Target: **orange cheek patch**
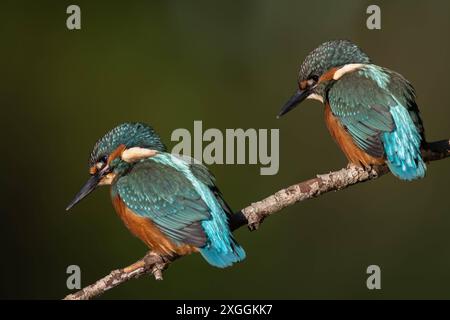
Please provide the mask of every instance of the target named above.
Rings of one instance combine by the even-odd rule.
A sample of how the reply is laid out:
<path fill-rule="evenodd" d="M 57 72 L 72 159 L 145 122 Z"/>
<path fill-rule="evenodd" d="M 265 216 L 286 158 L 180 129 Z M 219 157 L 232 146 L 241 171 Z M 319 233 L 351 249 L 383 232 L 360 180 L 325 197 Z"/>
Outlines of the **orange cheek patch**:
<path fill-rule="evenodd" d="M 301 90 L 305 90 L 307 87 L 307 80 L 303 80 L 305 81 L 301 81 L 299 84 L 299 89 Z"/>
<path fill-rule="evenodd" d="M 97 168 L 94 164 L 94 166 L 90 167 L 89 172 L 92 176 L 93 175 L 97 172 Z"/>
<path fill-rule="evenodd" d="M 325 81 L 328 81 L 333 80 L 333 77 L 335 73 L 338 69 L 339 68 L 332 68 L 325 73 L 319 78 L 318 83 Z"/>
<path fill-rule="evenodd" d="M 122 144 L 119 147 L 111 153 L 108 158 L 107 163 L 108 164 L 112 161 L 118 157 L 120 157 L 125 149 L 126 149 L 126 146 Z"/>

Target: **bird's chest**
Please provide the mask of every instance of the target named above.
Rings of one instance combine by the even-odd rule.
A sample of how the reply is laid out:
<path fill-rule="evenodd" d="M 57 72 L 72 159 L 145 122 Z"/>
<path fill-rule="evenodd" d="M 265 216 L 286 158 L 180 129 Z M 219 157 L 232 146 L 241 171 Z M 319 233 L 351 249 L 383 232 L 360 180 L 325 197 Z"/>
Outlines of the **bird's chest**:
<path fill-rule="evenodd" d="M 375 158 L 371 156 L 357 146 L 350 135 L 337 118 L 333 114 L 330 107 L 329 102 L 326 102 L 325 107 L 324 116 L 326 125 L 331 135 L 342 151 L 350 162 L 356 165 L 362 166 L 379 165 L 385 163 L 384 159 L 380 158 Z"/>
<path fill-rule="evenodd" d="M 126 226 L 134 236 L 138 237 L 142 241 L 151 249 L 157 253 L 170 255 L 174 254 L 185 255 L 198 250 L 192 246 L 184 245 L 178 246 L 172 241 L 149 219 L 138 215 L 125 205 L 119 195 L 113 191 L 111 193 L 113 205 L 118 215 Z"/>

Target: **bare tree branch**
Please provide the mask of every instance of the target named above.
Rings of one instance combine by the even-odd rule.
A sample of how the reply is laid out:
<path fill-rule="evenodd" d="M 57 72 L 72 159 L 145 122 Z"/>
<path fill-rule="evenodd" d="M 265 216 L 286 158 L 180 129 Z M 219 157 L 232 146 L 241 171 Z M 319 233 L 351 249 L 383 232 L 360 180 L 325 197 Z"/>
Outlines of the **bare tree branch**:
<path fill-rule="evenodd" d="M 389 172 L 389 169 L 385 166 L 378 166 L 370 168 L 363 168 L 351 165 L 346 168 L 325 174 L 318 175 L 314 178 L 291 186 L 281 190 L 270 196 L 260 201 L 254 203 L 238 212 L 231 218 L 230 225 L 231 229 L 235 230 L 247 224 L 250 230 L 256 230 L 265 218 L 295 203 L 319 196 L 330 191 L 340 190 L 359 183 L 375 179 Z M 143 275 L 152 273 L 156 280 L 162 280 L 162 273 L 172 262 L 181 256 L 162 256 L 152 252 L 148 252 L 143 258 L 127 268 L 119 269 L 112 271 L 108 275 L 101 279 L 77 292 L 69 295 L 64 298 L 66 300 L 79 300 L 90 299 L 99 295 L 129 280 L 138 278 Z M 443 140 L 427 144 L 422 153 L 424 160 L 428 162 L 443 159 L 448 157 L 450 153 L 450 140 Z"/>

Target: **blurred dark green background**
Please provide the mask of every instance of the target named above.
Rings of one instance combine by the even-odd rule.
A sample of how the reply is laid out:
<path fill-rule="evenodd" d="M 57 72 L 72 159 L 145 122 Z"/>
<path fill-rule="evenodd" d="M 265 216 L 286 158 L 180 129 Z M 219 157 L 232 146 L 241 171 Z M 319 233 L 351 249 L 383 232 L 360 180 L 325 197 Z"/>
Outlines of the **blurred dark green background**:
<path fill-rule="evenodd" d="M 177 128 L 193 129 L 193 120 L 203 120 L 203 128 L 280 128 L 280 170 L 277 176 L 259 176 L 259 165 L 211 165 L 227 201 L 237 210 L 282 188 L 315 175 L 345 166 L 345 159 L 330 137 L 324 125 L 322 105 L 309 101 L 280 121 L 275 119 L 276 113 L 295 88 L 297 70 L 304 56 L 312 49 L 326 40 L 346 38 L 356 42 L 379 64 L 401 72 L 415 85 L 429 141 L 448 138 L 450 111 L 449 98 L 450 2 L 375 1 L 382 8 L 382 31 L 366 30 L 366 8 L 373 1 L 133 1 L 114 4 L 106 1 L 6 1 L 1 4 L 1 62 L 0 104 L 2 112 L 2 180 L 0 297 L 5 298 L 61 298 L 67 294 L 65 269 L 68 265 L 78 264 L 82 271 L 82 285 L 88 285 L 113 269 L 127 265 L 144 255 L 146 247 L 130 235 L 112 209 L 107 188 L 98 190 L 68 214 L 63 210 L 87 177 L 87 157 L 95 141 L 110 128 L 124 121 L 143 121 L 155 126 L 170 147 L 170 133 Z M 411 183 L 402 182 L 390 176 L 293 206 L 267 220 L 259 231 L 251 233 L 243 227 L 235 234 L 249 255 L 245 262 L 225 270 L 210 267 L 198 254 L 179 260 L 166 271 L 164 281 L 158 283 L 149 277 L 129 282 L 105 294 L 102 298 L 180 299 L 195 298 L 450 298 L 450 211 L 448 206 L 450 161 L 439 161 L 429 165 L 426 179 Z M 65 24 L 67 5 L 75 3 L 82 9 L 82 31 L 68 31 Z M 369 291 L 366 287 L 366 267 L 371 264 L 380 265 L 382 272 L 382 291 Z"/>

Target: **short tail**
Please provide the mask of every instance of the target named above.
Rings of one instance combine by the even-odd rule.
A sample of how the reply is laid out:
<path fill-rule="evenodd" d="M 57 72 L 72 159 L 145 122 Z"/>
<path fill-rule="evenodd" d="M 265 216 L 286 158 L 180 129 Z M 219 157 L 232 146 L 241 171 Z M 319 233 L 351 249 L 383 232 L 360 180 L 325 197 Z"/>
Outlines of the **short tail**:
<path fill-rule="evenodd" d="M 394 163 L 387 161 L 387 164 L 391 172 L 397 177 L 403 180 L 409 181 L 425 177 L 426 167 L 425 163 L 420 159 L 416 164 L 412 166 L 408 166 L 403 163 L 396 162 Z"/>
<path fill-rule="evenodd" d="M 420 148 L 422 142 L 422 138 L 406 109 L 400 106 L 392 107 L 391 111 L 396 127 L 394 131 L 388 133 L 384 133 L 382 138 L 387 159 L 387 164 L 391 172 L 400 179 L 410 181 L 416 179 L 423 178 L 426 171 L 426 165 L 422 158 Z"/>
<path fill-rule="evenodd" d="M 202 248 L 200 248 L 200 252 L 207 262 L 212 265 L 216 267 L 223 268 L 230 266 L 237 262 L 239 262 L 245 259 L 246 255 L 245 251 L 240 245 L 236 243 L 234 239 L 231 239 L 230 246 L 225 250 L 221 250 L 217 247 L 208 245 Z"/>

